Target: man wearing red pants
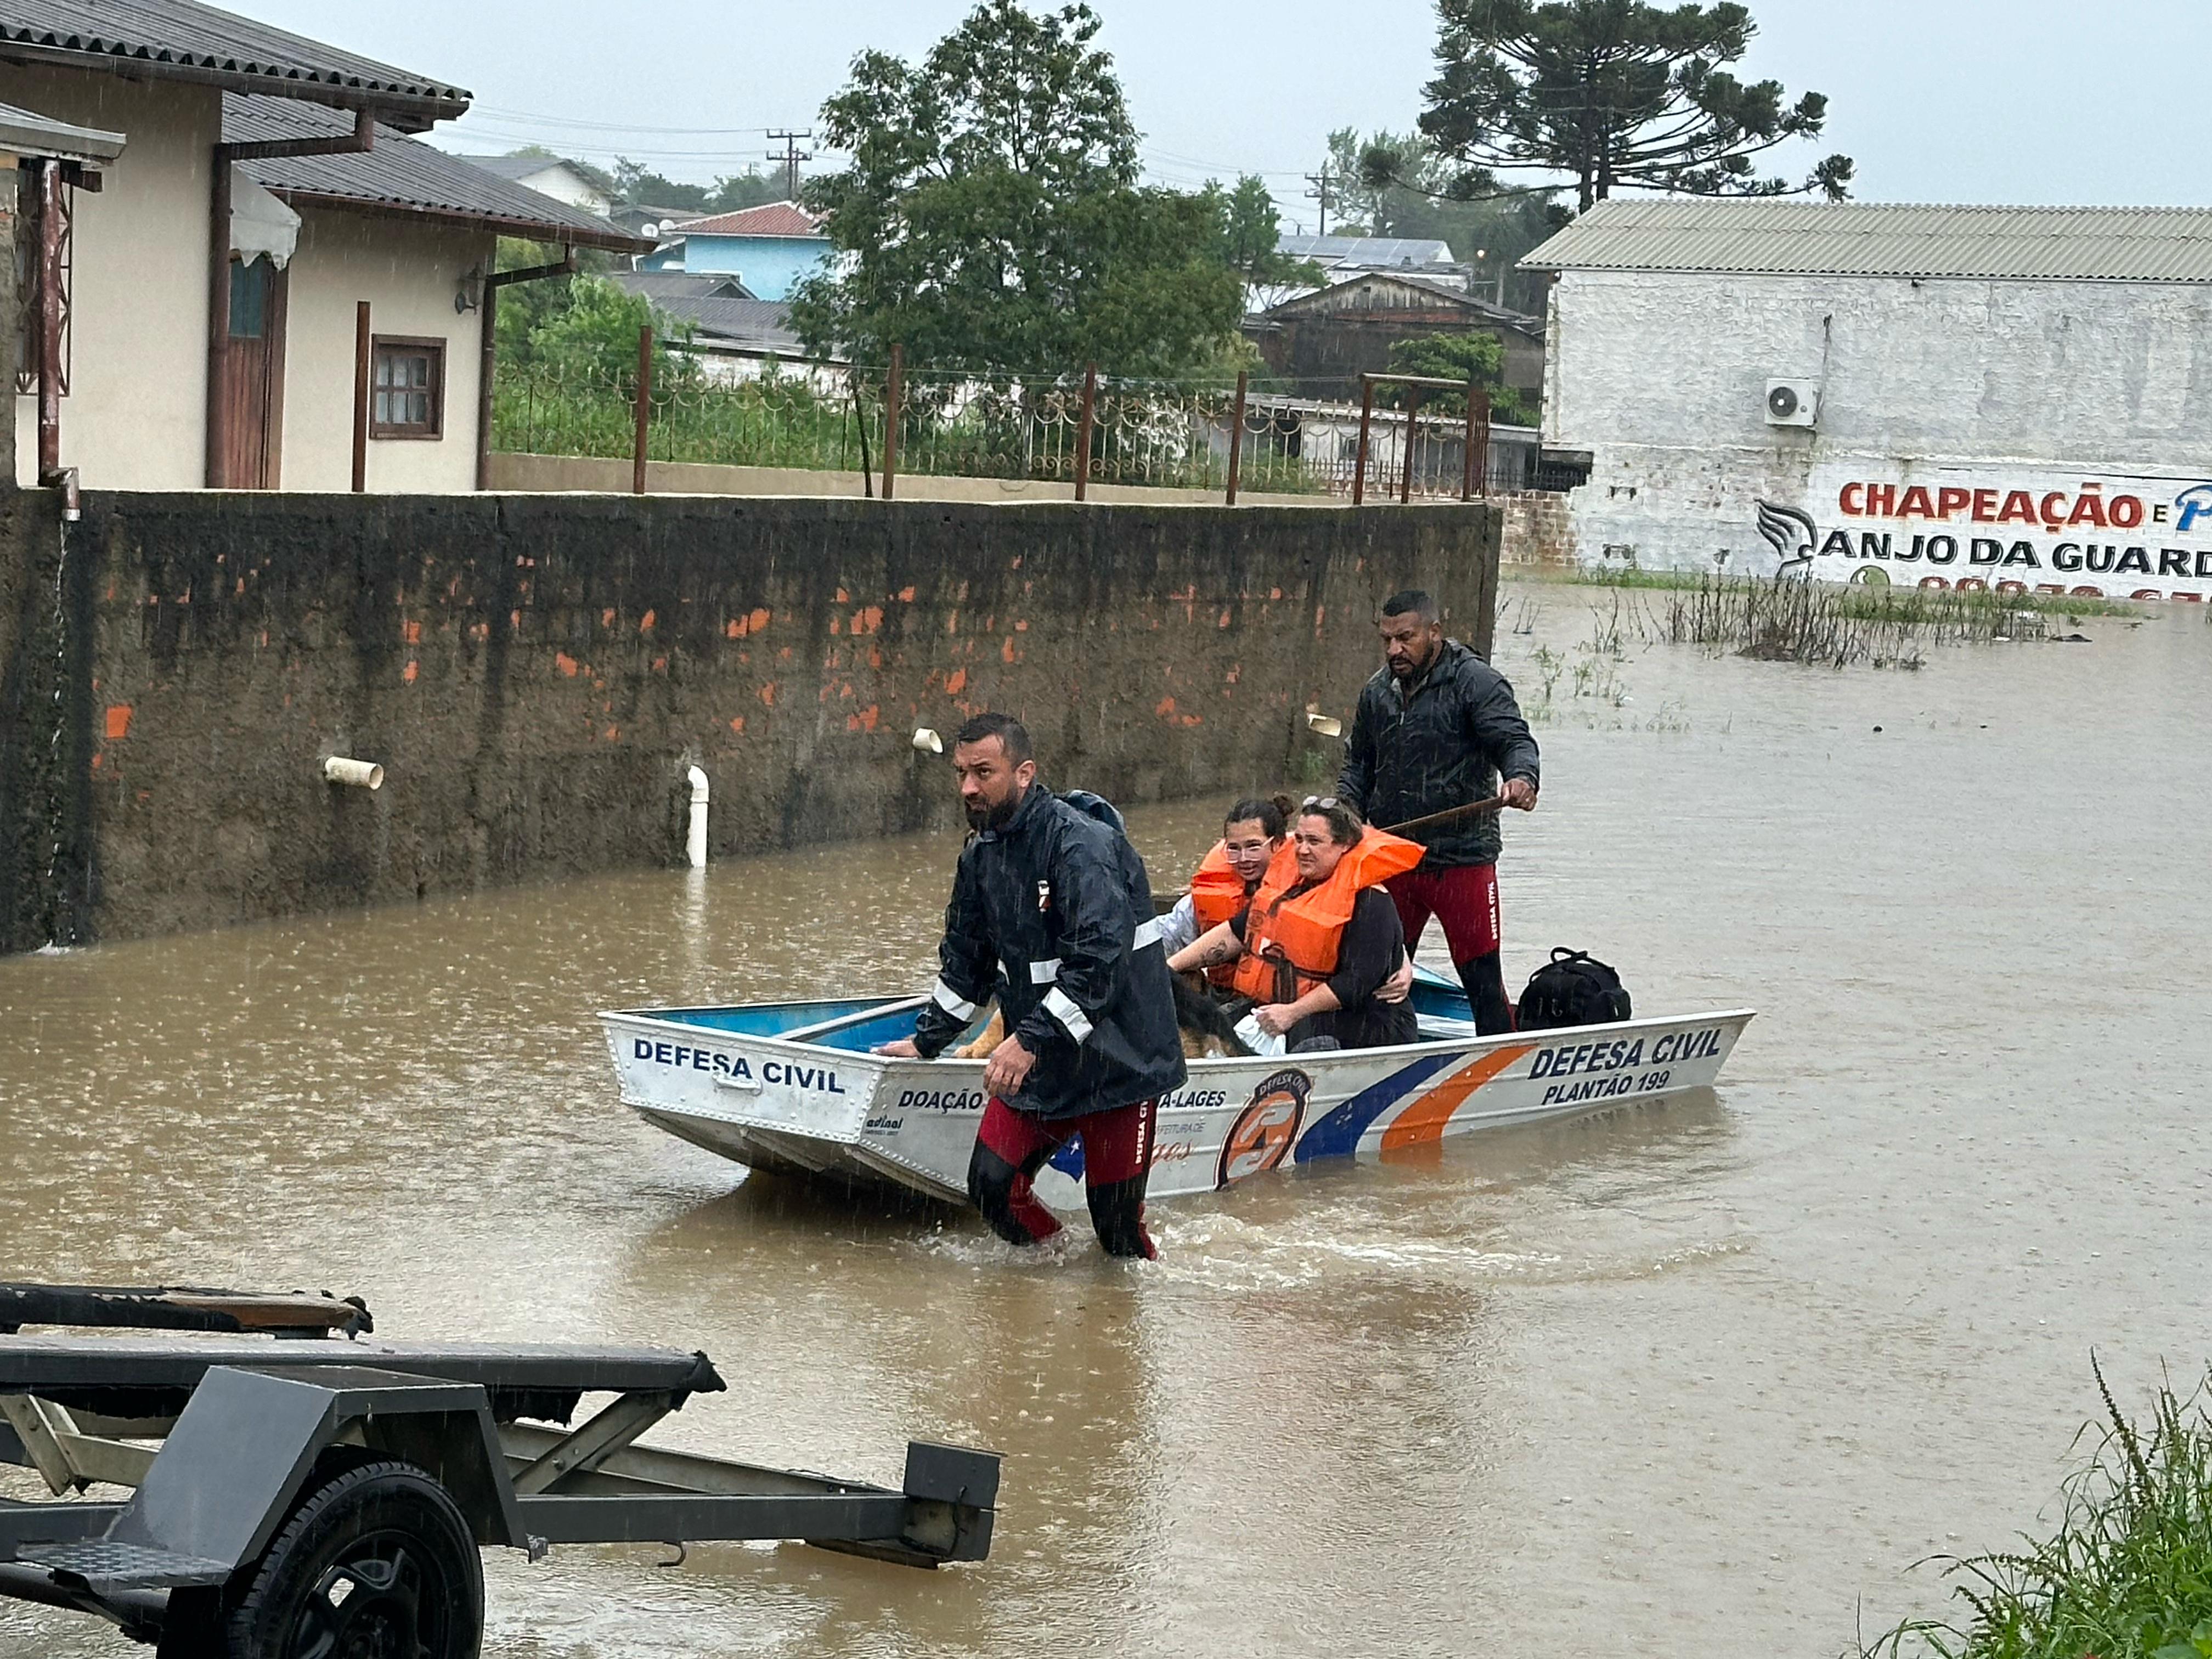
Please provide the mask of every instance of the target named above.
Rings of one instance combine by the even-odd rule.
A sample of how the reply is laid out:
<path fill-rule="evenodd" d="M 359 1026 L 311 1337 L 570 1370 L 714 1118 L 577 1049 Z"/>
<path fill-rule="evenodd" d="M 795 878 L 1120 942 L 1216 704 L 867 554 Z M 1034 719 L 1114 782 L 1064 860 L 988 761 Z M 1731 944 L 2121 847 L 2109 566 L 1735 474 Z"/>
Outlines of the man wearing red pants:
<path fill-rule="evenodd" d="M 1362 689 L 1337 789 L 1339 796 L 1382 829 L 1497 795 L 1523 811 L 1534 809 L 1540 781 L 1540 754 L 1507 681 L 1473 651 L 1444 635 L 1434 599 L 1425 592 L 1408 589 L 1385 600 L 1379 618 L 1385 664 Z M 1497 814 L 1482 812 L 1416 834 L 1429 849 L 1415 870 L 1390 878 L 1387 887 L 1399 911 L 1409 959 L 1431 915 L 1439 921 L 1480 1031 L 1486 1036 L 1514 1029 L 1502 972 L 1496 862 L 1501 847 Z"/>
<path fill-rule="evenodd" d="M 911 1038 L 879 1047 L 878 1053 L 933 1059 L 962 1036 L 984 1004 L 996 995 L 1007 1035 L 988 1058 L 983 1078 L 988 1098 L 969 1171 L 969 1193 L 996 1233 L 1017 1245 L 1039 1243 L 1060 1226 L 1032 1192 L 1034 1176 L 1062 1145 L 1081 1134 L 1089 1209 L 1100 1243 L 1109 1255 L 1152 1258 L 1158 1254 L 1142 1221 L 1158 1099 L 1187 1078 L 1164 946 L 1145 869 L 1110 804 L 1079 792 L 1060 798 L 1039 781 L 1026 729 L 1006 715 L 987 714 L 971 720 L 955 735 L 953 764 L 974 836 L 960 856 L 940 953 L 940 975 Z"/>

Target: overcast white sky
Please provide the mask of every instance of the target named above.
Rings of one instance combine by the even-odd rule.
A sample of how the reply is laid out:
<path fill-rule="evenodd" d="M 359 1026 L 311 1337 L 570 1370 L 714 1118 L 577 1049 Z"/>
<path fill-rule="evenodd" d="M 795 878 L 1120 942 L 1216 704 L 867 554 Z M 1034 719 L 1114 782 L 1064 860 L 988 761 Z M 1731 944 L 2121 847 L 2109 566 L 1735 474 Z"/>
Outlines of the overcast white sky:
<path fill-rule="evenodd" d="M 1831 97 L 1826 140 L 1776 153 L 1793 177 L 1832 149 L 1856 157 L 1859 199 L 1996 203 L 2212 204 L 2205 72 L 2212 46 L 2212 3 L 2191 0 L 1750 0 L 1762 32 L 1743 70 Z M 619 8 L 574 0 L 384 0 L 374 8 L 310 0 L 228 0 L 235 10 L 472 89 L 477 109 L 436 139 L 447 148 L 495 154 L 531 142 L 602 161 L 626 153 L 676 178 L 704 180 L 760 162 L 766 128 L 806 128 L 856 52 L 872 46 L 915 57 L 969 9 L 964 0 L 786 0 L 782 5 L 642 0 Z M 1418 112 L 1436 32 L 1431 6 L 1417 0 L 1096 0 L 1156 179 L 1185 185 L 1250 170 L 1265 175 L 1288 213 L 1310 211 L 1297 198 L 1333 126 L 1407 128 Z"/>

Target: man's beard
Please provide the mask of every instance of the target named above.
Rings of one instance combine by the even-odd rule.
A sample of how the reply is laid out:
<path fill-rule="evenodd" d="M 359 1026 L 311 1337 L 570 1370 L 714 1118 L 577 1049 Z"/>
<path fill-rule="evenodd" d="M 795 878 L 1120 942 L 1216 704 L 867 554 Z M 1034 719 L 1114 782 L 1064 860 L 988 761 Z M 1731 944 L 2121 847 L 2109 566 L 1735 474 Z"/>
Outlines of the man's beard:
<path fill-rule="evenodd" d="M 1022 798 L 1015 793 L 996 805 L 963 805 L 971 829 L 980 831 L 1000 829 L 1012 817 Z"/>

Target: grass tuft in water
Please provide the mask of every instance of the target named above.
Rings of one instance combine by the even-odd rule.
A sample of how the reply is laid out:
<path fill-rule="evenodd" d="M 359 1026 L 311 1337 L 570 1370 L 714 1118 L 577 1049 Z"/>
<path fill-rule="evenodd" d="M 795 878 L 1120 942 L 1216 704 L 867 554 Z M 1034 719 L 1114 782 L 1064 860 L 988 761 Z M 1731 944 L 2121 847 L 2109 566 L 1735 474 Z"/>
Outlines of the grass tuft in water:
<path fill-rule="evenodd" d="M 1860 1650 L 1860 1659 L 2212 1659 L 2212 1415 L 2204 1383 L 2185 1401 L 2162 1387 L 2145 1423 L 2132 1423 L 2120 1412 L 2093 1359 L 2106 1421 L 2084 1429 L 2097 1437 L 2087 1462 L 2063 1485 L 2062 1520 L 2052 1537 L 2017 1552 L 1940 1559 L 1970 1615 L 1964 1623 L 1908 1620 Z"/>

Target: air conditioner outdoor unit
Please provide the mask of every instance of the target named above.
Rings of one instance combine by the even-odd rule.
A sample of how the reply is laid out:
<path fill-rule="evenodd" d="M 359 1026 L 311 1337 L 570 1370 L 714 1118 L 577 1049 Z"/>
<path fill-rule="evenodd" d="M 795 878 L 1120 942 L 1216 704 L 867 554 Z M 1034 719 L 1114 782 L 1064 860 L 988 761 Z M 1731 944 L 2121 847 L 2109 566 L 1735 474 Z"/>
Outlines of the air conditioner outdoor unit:
<path fill-rule="evenodd" d="M 1775 379 L 1768 380 L 1765 404 L 1765 417 L 1767 424 L 1808 428 L 1816 424 L 1820 398 L 1820 384 L 1814 380 Z"/>

